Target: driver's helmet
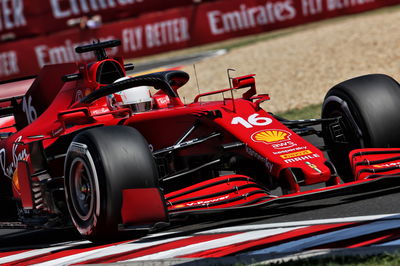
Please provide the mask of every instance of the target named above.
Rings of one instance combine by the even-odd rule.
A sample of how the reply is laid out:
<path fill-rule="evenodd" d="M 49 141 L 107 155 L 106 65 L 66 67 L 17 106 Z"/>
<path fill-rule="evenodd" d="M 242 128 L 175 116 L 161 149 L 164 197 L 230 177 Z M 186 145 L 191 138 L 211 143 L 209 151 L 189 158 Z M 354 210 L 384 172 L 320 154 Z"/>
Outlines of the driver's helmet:
<path fill-rule="evenodd" d="M 144 112 L 152 109 L 153 101 L 151 97 L 150 88 L 147 86 L 137 86 L 139 87 L 134 87 L 124 90 L 113 95 L 113 100 L 114 104 L 121 108 L 130 108 L 134 112 Z M 122 77 L 124 78 L 117 79 L 114 83 L 129 79 L 129 77 Z"/>

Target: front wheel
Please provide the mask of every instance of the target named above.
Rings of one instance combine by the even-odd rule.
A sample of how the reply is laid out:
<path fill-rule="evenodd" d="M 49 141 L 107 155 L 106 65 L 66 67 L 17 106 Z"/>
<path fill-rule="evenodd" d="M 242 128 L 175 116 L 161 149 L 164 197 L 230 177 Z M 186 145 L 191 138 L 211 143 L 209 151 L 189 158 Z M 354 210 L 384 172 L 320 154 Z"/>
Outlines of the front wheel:
<path fill-rule="evenodd" d="M 400 86 L 395 80 L 388 76 L 380 74 L 372 74 L 358 77 L 345 81 L 333 87 L 327 94 L 324 100 L 322 110 L 322 118 L 326 118 L 341 117 L 337 121 L 322 125 L 325 144 L 330 148 L 328 153 L 338 172 L 344 181 L 349 181 L 353 180 L 348 155 L 350 151 L 359 148 L 400 147 L 400 117 L 399 113 L 400 95 Z"/>
<path fill-rule="evenodd" d="M 71 218 L 75 226 L 82 236 L 92 241 L 101 241 L 116 238 L 118 234 L 118 227 L 121 223 L 122 193 L 123 189 L 150 188 L 158 188 L 158 176 L 155 164 L 147 143 L 141 134 L 133 128 L 121 126 L 114 126 L 90 129 L 79 134 L 74 138 L 67 153 L 65 164 L 65 182 L 66 200 Z"/>

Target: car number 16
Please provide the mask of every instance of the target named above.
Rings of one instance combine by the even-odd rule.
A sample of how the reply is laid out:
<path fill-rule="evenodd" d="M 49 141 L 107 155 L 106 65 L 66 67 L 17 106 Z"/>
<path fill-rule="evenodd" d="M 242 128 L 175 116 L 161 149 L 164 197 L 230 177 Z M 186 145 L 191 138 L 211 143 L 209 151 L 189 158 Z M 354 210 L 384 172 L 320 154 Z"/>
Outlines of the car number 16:
<path fill-rule="evenodd" d="M 37 113 L 36 109 L 32 106 L 32 98 L 30 95 L 27 102 L 26 97 L 23 98 L 23 102 L 22 107 L 24 113 L 25 113 L 28 123 L 29 124 L 33 122 L 33 121 L 37 119 Z"/>
<path fill-rule="evenodd" d="M 249 116 L 247 120 L 241 117 L 234 117 L 232 120 L 231 124 L 233 125 L 240 124 L 246 128 L 251 128 L 254 126 L 264 126 L 268 125 L 272 123 L 272 119 L 265 117 L 257 117 L 260 115 L 256 113 L 254 114 Z"/>

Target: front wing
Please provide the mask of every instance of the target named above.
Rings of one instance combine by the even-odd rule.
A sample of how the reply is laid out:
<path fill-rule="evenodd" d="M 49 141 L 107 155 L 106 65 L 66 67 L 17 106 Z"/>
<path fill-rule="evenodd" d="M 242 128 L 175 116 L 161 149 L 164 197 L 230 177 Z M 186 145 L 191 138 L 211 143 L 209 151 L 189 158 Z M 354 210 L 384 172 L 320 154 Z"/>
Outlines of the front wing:
<path fill-rule="evenodd" d="M 249 209 L 279 206 L 283 204 L 287 204 L 331 198 L 340 196 L 358 194 L 365 194 L 369 192 L 385 188 L 392 188 L 400 185 L 400 149 L 393 148 L 377 149 L 379 148 L 369 149 L 360 149 L 352 151 L 349 155 L 353 171 L 354 181 L 331 186 L 303 191 L 296 193 L 279 196 L 274 196 L 265 188 L 259 185 L 252 179 L 248 177 L 236 175 L 231 175 L 223 176 L 200 183 L 188 188 L 165 195 L 168 205 L 169 216 L 173 218 L 185 215 L 207 213 L 238 211 L 245 209 Z"/>

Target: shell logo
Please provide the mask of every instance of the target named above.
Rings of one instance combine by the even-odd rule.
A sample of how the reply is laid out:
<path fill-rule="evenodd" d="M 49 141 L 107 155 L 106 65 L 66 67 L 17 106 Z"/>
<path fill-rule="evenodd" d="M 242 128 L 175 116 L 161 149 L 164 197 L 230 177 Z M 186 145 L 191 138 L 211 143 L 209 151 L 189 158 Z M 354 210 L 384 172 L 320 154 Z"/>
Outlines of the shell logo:
<path fill-rule="evenodd" d="M 258 141 L 269 143 L 272 143 L 281 141 L 288 140 L 291 134 L 285 131 L 281 130 L 265 130 L 267 131 L 262 131 L 254 134 L 253 136 L 253 140 Z"/>

